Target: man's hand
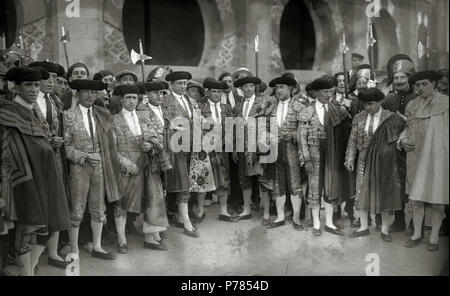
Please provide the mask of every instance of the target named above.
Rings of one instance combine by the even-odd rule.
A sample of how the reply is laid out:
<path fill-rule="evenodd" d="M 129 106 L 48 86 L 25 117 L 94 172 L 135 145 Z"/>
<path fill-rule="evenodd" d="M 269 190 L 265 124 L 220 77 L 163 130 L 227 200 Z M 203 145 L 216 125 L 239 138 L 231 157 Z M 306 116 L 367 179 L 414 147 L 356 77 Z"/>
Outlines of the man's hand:
<path fill-rule="evenodd" d="M 139 171 L 139 169 L 134 163 L 131 169 L 130 169 L 128 173 L 133 176 L 134 176 L 138 175 Z"/>
<path fill-rule="evenodd" d="M 148 96 L 147 95 L 143 95 L 143 98 L 141 103 L 145 105 L 147 105 L 149 102 Z"/>
<path fill-rule="evenodd" d="M 407 121 L 407 117 L 402 114 L 398 111 L 396 113 L 401 117 L 403 117 L 401 118 L 405 121 Z"/>
<path fill-rule="evenodd" d="M 306 161 L 304 166 L 305 166 L 306 171 L 309 175 L 310 174 L 313 172 L 314 168 L 312 161 L 308 160 L 310 161 Z"/>
<path fill-rule="evenodd" d="M 407 143 L 405 140 L 401 140 L 400 142 L 400 146 L 407 152 L 410 152 L 414 150 L 415 146 L 415 145 Z"/>
<path fill-rule="evenodd" d="M 377 84 L 376 80 L 368 80 L 367 87 L 368 88 L 376 88 Z"/>
<path fill-rule="evenodd" d="M 92 166 L 95 167 L 99 165 L 101 161 L 101 158 L 99 154 L 88 154 L 86 158 L 86 162 Z"/>
<path fill-rule="evenodd" d="M 153 147 L 153 145 L 152 144 L 147 142 L 143 142 L 140 146 L 141 151 L 145 153 L 149 152 Z"/>
<path fill-rule="evenodd" d="M 64 139 L 61 137 L 55 136 L 50 139 L 50 143 L 53 148 L 55 149 L 59 149 L 62 145 L 64 143 Z"/>
<path fill-rule="evenodd" d="M 350 160 L 348 162 L 347 160 L 344 164 L 345 168 L 346 167 L 348 171 L 353 172 L 354 168 L 354 161 Z"/>

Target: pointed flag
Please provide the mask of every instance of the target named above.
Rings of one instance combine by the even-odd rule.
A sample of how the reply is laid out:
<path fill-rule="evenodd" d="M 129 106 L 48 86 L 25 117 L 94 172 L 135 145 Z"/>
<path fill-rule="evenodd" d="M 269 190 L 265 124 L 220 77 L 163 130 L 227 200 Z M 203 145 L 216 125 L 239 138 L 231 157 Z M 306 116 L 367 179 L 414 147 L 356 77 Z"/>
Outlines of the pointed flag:
<path fill-rule="evenodd" d="M 367 40 L 367 47 L 373 47 L 376 42 L 376 39 L 374 38 L 373 29 L 373 24 L 371 20 L 369 19 L 368 23 Z"/>
<path fill-rule="evenodd" d="M 259 34 L 256 34 L 255 41 L 254 39 L 255 46 L 254 44 L 255 48 L 255 52 L 259 52 Z"/>
<path fill-rule="evenodd" d="M 343 53 L 347 53 L 349 50 L 349 49 L 346 44 L 346 36 L 344 31 L 343 35 L 341 47 L 342 47 L 341 49 Z"/>
<path fill-rule="evenodd" d="M 66 43 L 66 42 L 70 42 L 70 38 L 69 31 L 65 31 L 63 26 L 62 28 L 62 38 L 61 36 L 60 41 Z"/>

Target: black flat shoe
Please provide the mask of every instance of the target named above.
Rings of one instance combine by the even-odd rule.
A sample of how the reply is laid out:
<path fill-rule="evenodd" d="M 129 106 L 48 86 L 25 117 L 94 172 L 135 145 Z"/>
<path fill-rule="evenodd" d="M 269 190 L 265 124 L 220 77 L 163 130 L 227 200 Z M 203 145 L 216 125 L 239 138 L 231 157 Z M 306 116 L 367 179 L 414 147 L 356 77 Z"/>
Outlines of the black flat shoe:
<path fill-rule="evenodd" d="M 194 238 L 198 238 L 200 236 L 198 232 L 197 232 L 195 228 L 192 228 L 195 230 L 191 231 L 188 231 L 188 230 L 184 228 L 184 234 L 186 234 L 186 235 Z"/>
<path fill-rule="evenodd" d="M 421 243 L 422 239 L 422 238 L 422 237 L 415 240 L 411 239 L 411 238 L 405 243 L 405 247 L 409 248 L 416 247 Z"/>
<path fill-rule="evenodd" d="M 439 250 L 439 244 L 435 244 L 429 243 L 427 247 L 428 251 L 435 252 Z"/>
<path fill-rule="evenodd" d="M 335 229 L 331 228 L 327 226 L 325 226 L 324 229 L 325 231 L 330 233 L 333 234 L 341 236 L 345 235 L 345 233 L 341 230 L 337 228 Z"/>
<path fill-rule="evenodd" d="M 270 224 L 266 227 L 270 229 L 272 228 L 276 228 L 282 226 L 286 225 L 285 224 L 285 220 L 281 220 L 283 221 L 275 222 L 273 221 L 269 223 Z"/>
<path fill-rule="evenodd" d="M 115 255 L 112 254 L 108 252 L 106 253 L 95 251 L 97 250 L 92 250 L 91 254 L 93 257 L 105 260 L 116 260 Z"/>
<path fill-rule="evenodd" d="M 237 215 L 237 219 L 240 220 L 245 220 L 250 219 L 252 218 L 252 214 L 246 214 L 248 215 L 238 216 Z"/>
<path fill-rule="evenodd" d="M 169 249 L 168 248 L 166 244 L 161 241 L 160 240 L 159 244 L 152 243 L 148 243 L 144 241 L 144 248 L 149 249 L 161 251 L 165 251 Z"/>
<path fill-rule="evenodd" d="M 48 260 L 48 265 L 56 267 L 62 269 L 66 269 L 67 265 L 71 263 L 70 262 L 64 261 L 53 259 L 49 257 Z"/>
<path fill-rule="evenodd" d="M 128 253 L 128 249 L 127 244 L 123 244 L 123 245 L 118 247 L 117 251 L 122 254 L 126 254 Z"/>
<path fill-rule="evenodd" d="M 392 237 L 390 233 L 389 234 L 385 234 L 381 231 L 380 230 L 381 237 L 384 242 L 392 242 Z"/>
<path fill-rule="evenodd" d="M 263 218 L 262 222 L 261 222 L 263 226 L 268 226 L 270 223 L 269 219 L 265 219 Z"/>
<path fill-rule="evenodd" d="M 314 236 L 321 236 L 322 232 L 321 229 L 316 229 L 314 227 L 312 232 Z"/>
<path fill-rule="evenodd" d="M 218 220 L 221 221 L 230 222 L 232 223 L 237 222 L 237 219 L 230 216 L 224 215 L 219 215 Z"/>
<path fill-rule="evenodd" d="M 303 225 L 302 224 L 298 224 L 295 222 L 293 222 L 293 226 L 295 230 L 299 231 L 303 231 L 304 229 Z"/>
<path fill-rule="evenodd" d="M 370 234 L 370 233 L 369 229 L 366 229 L 362 231 L 356 231 L 350 234 L 349 237 L 352 238 L 367 236 L 371 235 Z"/>

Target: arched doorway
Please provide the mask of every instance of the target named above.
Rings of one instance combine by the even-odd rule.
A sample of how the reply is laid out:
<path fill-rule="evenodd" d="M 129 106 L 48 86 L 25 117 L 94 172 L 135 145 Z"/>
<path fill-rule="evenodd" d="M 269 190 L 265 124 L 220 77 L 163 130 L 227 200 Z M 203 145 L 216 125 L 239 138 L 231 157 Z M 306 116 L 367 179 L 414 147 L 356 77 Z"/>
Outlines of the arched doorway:
<path fill-rule="evenodd" d="M 280 27 L 280 50 L 283 63 L 287 69 L 309 70 L 313 68 L 316 46 L 316 39 L 313 21 L 309 12 L 308 8 L 302 0 L 290 0 L 285 7 L 281 18 Z"/>
<path fill-rule="evenodd" d="M 123 30 L 126 44 L 129 50 L 133 49 L 139 50 L 138 39 L 142 39 L 146 53 L 153 57 L 151 63 L 161 65 L 171 65 L 198 66 L 202 56 L 205 39 L 205 31 L 204 24 L 200 8 L 196 0 L 185 0 L 181 1 L 173 0 L 126 0 L 123 7 Z"/>
<path fill-rule="evenodd" d="M 17 21 L 17 12 L 14 0 L 0 0 L 0 37 L 5 36 L 6 40 L 6 48 L 9 48 L 14 42 L 16 37 Z M 0 43 L 0 47 L 4 46 Z"/>

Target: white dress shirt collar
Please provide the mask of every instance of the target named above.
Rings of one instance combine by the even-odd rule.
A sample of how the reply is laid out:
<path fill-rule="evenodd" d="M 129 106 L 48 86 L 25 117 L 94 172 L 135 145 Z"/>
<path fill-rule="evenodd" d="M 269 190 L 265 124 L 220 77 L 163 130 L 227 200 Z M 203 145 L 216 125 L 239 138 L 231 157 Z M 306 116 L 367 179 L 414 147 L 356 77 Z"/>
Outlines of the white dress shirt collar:
<path fill-rule="evenodd" d="M 138 136 L 142 134 L 142 132 L 138 119 L 137 115 L 135 110 L 131 111 L 129 111 L 124 108 L 122 108 L 122 114 L 123 114 L 128 126 L 130 130 L 134 136 Z"/>
<path fill-rule="evenodd" d="M 373 132 L 375 132 L 379 126 L 380 122 L 380 120 L 382 112 L 382 108 L 380 108 L 378 112 L 373 115 L 374 119 L 373 128 Z M 368 133 L 369 133 L 370 120 L 371 120 L 372 115 L 368 114 L 366 118 L 365 127 L 365 132 Z"/>
<path fill-rule="evenodd" d="M 186 98 L 186 96 L 177 94 L 174 92 L 172 92 L 174 96 L 182 107 L 183 109 L 187 108 L 189 110 L 186 110 L 188 113 L 191 118 L 192 116 L 191 111 L 189 107 L 189 99 Z"/>
<path fill-rule="evenodd" d="M 135 110 L 131 111 L 126 110 L 128 109 L 122 108 L 122 113 L 126 116 L 132 117 L 133 116 L 137 116 L 136 112 Z"/>
<path fill-rule="evenodd" d="M 44 93 L 40 91 L 38 95 L 37 100 L 36 102 L 42 114 L 45 116 L 47 111 L 47 106 L 46 102 L 45 95 Z"/>
<path fill-rule="evenodd" d="M 92 115 L 92 106 L 88 108 L 79 104 L 79 105 L 81 112 L 85 113 L 86 115 L 90 109 L 91 113 Z"/>
<path fill-rule="evenodd" d="M 216 103 L 210 100 L 208 100 L 209 102 L 210 109 L 214 122 L 219 123 L 221 123 L 221 106 L 220 101 Z M 217 110 L 219 118 L 216 118 L 215 107 L 216 105 L 217 109 Z"/>
<path fill-rule="evenodd" d="M 379 119 L 381 117 L 382 109 L 381 107 L 373 116 L 376 118 L 374 119 Z"/>
<path fill-rule="evenodd" d="M 91 136 L 90 134 L 88 116 L 88 112 L 90 109 L 90 114 L 91 118 L 92 126 L 94 134 L 95 136 L 96 132 L 95 126 L 96 128 L 95 121 L 93 115 L 93 110 L 92 106 L 89 108 L 85 107 L 80 104 L 78 105 L 81 111 L 85 128 L 89 136 Z"/>
<path fill-rule="evenodd" d="M 252 97 L 248 98 L 244 98 L 243 112 L 247 109 L 247 114 L 243 114 L 244 119 L 247 119 L 254 102 L 256 97 L 254 94 Z M 248 105 L 247 107 L 245 106 Z"/>
<path fill-rule="evenodd" d="M 225 105 L 229 103 L 232 108 L 234 108 L 236 104 L 234 97 L 233 91 L 231 90 L 227 93 L 223 92 L 222 97 L 222 104 L 224 104 Z"/>
<path fill-rule="evenodd" d="M 164 120 L 162 111 L 161 106 L 155 106 L 149 103 L 148 105 L 153 112 L 155 113 L 162 124 L 164 127 Z"/>
<path fill-rule="evenodd" d="M 324 104 L 316 100 L 315 105 L 315 106 L 320 123 L 324 126 L 324 116 L 325 112 L 323 104 L 324 105 L 325 105 L 325 109 L 326 107 L 328 112 L 328 103 L 326 104 Z"/>
<path fill-rule="evenodd" d="M 319 102 L 321 101 L 317 100 L 315 102 L 316 108 L 322 108 L 323 110 L 324 106 L 323 106 L 324 104 L 327 109 L 328 111 L 328 103 L 324 103 L 326 104 Z"/>
<path fill-rule="evenodd" d="M 287 115 L 289 103 L 290 103 L 291 98 L 287 99 L 288 100 L 282 101 L 280 100 L 277 107 L 277 117 L 278 125 L 280 128 L 283 124 Z"/>

